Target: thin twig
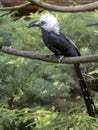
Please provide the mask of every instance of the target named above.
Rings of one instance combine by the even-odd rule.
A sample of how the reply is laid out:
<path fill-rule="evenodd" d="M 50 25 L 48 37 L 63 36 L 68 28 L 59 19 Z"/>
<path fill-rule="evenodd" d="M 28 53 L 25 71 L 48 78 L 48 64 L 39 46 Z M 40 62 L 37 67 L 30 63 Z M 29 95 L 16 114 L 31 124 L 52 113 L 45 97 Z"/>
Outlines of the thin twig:
<path fill-rule="evenodd" d="M 10 7 L 2 7 L 1 6 L 0 11 L 13 11 L 18 10 L 22 8 L 24 8 L 32 4 L 29 2 L 16 6 Z"/>

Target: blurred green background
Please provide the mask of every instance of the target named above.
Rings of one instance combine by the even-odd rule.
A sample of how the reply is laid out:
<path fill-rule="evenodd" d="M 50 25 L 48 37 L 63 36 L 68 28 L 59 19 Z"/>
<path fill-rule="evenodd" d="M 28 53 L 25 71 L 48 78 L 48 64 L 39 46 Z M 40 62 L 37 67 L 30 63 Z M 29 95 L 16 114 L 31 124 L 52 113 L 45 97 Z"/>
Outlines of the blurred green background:
<path fill-rule="evenodd" d="M 97 130 L 98 125 L 93 119 L 87 115 L 86 109 L 80 90 L 77 78 L 74 71 L 73 65 L 60 64 L 52 63 L 48 63 L 41 61 L 19 57 L 14 56 L 6 54 L 0 51 L 0 130 Z M 40 13 L 32 13 L 28 16 L 24 16 L 18 19 L 14 16 L 16 12 L 6 15 L 0 17 L 0 46 L 5 45 L 11 46 L 16 49 L 28 50 L 29 51 L 34 51 L 46 54 L 51 54 L 51 53 L 44 44 L 41 38 L 41 30 L 38 28 L 27 28 L 26 25 L 30 22 L 39 18 L 41 14 L 46 13 L 51 13 L 56 16 L 60 23 L 61 31 L 65 33 L 78 47 L 82 55 L 91 55 L 98 54 L 98 26 L 86 26 L 86 25 L 98 22 L 98 11 L 94 10 L 96 11 L 91 12 L 81 13 L 57 13 L 44 11 Z M 97 63 L 91 63 L 87 64 L 82 64 L 81 68 L 85 74 L 85 77 L 89 86 L 91 93 L 97 107 L 98 109 L 98 100 L 97 96 L 98 84 L 98 70 Z M 0 12 L 0 15 L 2 15 L 7 12 Z"/>

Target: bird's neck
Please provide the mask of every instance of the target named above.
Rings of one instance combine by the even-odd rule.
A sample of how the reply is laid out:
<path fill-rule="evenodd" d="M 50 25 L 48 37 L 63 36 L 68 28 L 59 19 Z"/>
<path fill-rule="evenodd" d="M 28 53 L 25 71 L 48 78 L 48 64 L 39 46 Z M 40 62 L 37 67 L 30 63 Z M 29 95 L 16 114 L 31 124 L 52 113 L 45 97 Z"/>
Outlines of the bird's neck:
<path fill-rule="evenodd" d="M 48 39 L 48 38 L 50 34 L 51 33 L 43 29 L 42 30 L 42 36 L 43 40 Z"/>
<path fill-rule="evenodd" d="M 48 31 L 44 29 L 42 29 L 42 35 L 48 35 L 52 33 L 54 33 L 58 35 L 60 34 L 60 32 Z"/>
<path fill-rule="evenodd" d="M 51 33 L 49 31 L 42 29 L 42 33 L 43 35 Z"/>

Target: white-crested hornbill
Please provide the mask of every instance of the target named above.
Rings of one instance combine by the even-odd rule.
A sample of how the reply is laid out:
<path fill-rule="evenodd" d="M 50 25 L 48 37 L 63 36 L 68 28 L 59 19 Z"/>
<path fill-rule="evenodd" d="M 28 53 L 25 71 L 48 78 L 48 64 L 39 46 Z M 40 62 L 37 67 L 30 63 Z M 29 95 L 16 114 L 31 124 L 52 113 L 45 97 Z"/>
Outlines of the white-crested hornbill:
<path fill-rule="evenodd" d="M 42 31 L 42 38 L 45 44 L 55 55 L 56 56 L 61 57 L 59 56 L 72 57 L 77 56 L 81 56 L 80 52 L 79 51 L 75 45 L 76 44 L 73 44 L 71 40 L 64 35 L 64 34 L 60 32 L 60 26 L 58 20 L 51 14 L 43 14 L 40 18 L 39 20 L 33 21 L 30 23 L 28 25 L 29 29 L 31 27 L 40 27 Z M 76 63 L 78 64 L 74 64 L 74 66 L 77 76 L 79 80 L 80 86 L 82 92 L 82 96 L 83 95 L 87 110 L 88 114 L 93 117 L 98 117 L 98 113 L 97 111 L 94 103 L 90 93 L 88 89 L 88 87 L 82 73 L 80 68 L 80 64 Z"/>

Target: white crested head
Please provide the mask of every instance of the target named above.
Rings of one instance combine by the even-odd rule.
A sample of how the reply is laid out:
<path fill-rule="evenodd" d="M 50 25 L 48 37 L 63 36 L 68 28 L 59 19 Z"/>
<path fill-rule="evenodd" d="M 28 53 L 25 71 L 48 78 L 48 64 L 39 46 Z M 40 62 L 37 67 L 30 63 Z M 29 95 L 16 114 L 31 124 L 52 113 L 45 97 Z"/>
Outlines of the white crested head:
<path fill-rule="evenodd" d="M 58 20 L 55 18 L 57 17 L 55 17 L 51 14 L 43 14 L 40 18 L 39 20 L 41 24 L 42 23 L 40 27 L 45 30 L 51 32 L 52 31 L 58 34 L 59 34 L 59 30 L 60 28 Z"/>

